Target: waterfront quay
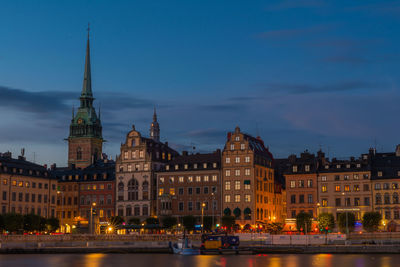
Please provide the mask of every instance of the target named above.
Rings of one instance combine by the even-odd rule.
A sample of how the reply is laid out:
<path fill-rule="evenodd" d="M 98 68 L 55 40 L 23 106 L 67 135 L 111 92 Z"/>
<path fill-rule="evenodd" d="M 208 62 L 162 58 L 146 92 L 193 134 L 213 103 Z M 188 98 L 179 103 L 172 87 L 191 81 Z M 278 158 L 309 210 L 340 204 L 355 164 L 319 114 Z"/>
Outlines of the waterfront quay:
<path fill-rule="evenodd" d="M 148 234 L 144 235 L 5 235 L 0 237 L 0 254 L 12 254 L 19 253 L 23 254 L 38 253 L 171 253 L 170 248 L 170 244 L 178 241 L 182 235 L 153 235 Z M 260 235 L 250 235 L 244 236 L 240 243 L 239 254 L 275 254 L 279 253 L 302 254 L 317 254 L 321 253 L 340 254 L 366 254 L 370 253 L 383 254 L 387 254 L 400 253 L 400 235 L 396 234 L 389 235 L 388 233 L 372 233 L 374 234 L 356 235 L 350 235 L 349 238 L 326 238 L 326 243 L 318 243 L 319 236 L 313 235 L 272 235 L 267 238 L 260 238 Z M 188 235 L 194 246 L 201 247 L 200 235 Z"/>

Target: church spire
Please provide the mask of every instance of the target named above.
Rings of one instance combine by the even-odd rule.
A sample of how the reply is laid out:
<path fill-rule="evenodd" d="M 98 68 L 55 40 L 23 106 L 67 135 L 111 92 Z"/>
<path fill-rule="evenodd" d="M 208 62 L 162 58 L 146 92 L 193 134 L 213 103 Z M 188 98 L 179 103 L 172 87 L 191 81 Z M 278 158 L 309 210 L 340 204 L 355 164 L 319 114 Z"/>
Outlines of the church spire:
<path fill-rule="evenodd" d="M 91 74 L 90 53 L 90 40 L 89 42 L 90 34 L 90 24 L 88 24 L 88 30 L 87 28 L 88 33 L 87 38 L 87 44 L 86 51 L 85 66 L 83 84 L 81 96 L 81 106 L 91 106 L 93 99 L 92 89 L 91 82 Z"/>
<path fill-rule="evenodd" d="M 158 142 L 159 142 L 160 138 L 160 131 L 159 124 L 157 120 L 157 116 L 156 109 L 154 106 L 153 121 L 151 124 L 150 131 L 150 138 Z"/>

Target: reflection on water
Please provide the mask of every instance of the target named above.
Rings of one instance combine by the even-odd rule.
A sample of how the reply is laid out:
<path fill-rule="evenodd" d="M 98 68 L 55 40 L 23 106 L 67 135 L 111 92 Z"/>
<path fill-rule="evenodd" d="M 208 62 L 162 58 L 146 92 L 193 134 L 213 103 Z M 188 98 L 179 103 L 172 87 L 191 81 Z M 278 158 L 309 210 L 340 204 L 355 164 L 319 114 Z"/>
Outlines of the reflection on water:
<path fill-rule="evenodd" d="M 390 267 L 397 266 L 400 261 L 400 255 L 343 255 L 321 254 L 312 255 L 294 254 L 273 254 L 269 255 L 265 254 L 255 255 L 221 255 L 183 256 L 164 254 L 34 254 L 32 255 L 0 255 L 0 267 L 5 266 L 20 267 L 18 266 L 41 267 L 55 266 L 60 267 L 91 267 L 110 266 L 115 267 L 119 266 L 152 267 L 184 267 L 188 266 L 201 267 L 213 266 L 224 267 L 337 267 Z"/>

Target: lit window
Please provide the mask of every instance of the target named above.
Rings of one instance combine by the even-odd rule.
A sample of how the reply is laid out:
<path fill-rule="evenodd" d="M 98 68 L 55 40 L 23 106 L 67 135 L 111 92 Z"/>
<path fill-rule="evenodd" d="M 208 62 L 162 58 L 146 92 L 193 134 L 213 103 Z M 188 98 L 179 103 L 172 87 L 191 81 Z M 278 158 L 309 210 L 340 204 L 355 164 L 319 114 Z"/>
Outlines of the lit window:
<path fill-rule="evenodd" d="M 244 150 L 245 148 L 245 144 L 242 143 L 241 146 L 241 150 Z"/>
<path fill-rule="evenodd" d="M 248 163 L 250 162 L 250 157 L 248 156 L 245 157 L 245 162 Z"/>
<path fill-rule="evenodd" d="M 167 170 L 169 170 L 169 165 L 166 165 L 165 168 Z"/>
<path fill-rule="evenodd" d="M 159 191 L 159 196 L 162 196 L 164 193 L 164 188 L 160 188 Z"/>
<path fill-rule="evenodd" d="M 231 144 L 230 147 L 231 150 L 234 150 L 235 149 L 234 144 Z"/>
<path fill-rule="evenodd" d="M 207 174 L 206 176 L 204 176 L 203 180 L 205 181 L 203 182 L 208 182 L 209 181 L 209 177 Z"/>
<path fill-rule="evenodd" d="M 184 169 L 188 169 L 188 164 L 184 164 Z"/>
<path fill-rule="evenodd" d="M 193 166 L 194 169 L 197 169 L 197 164 L 196 162 Z"/>
<path fill-rule="evenodd" d="M 240 186 L 241 182 L 239 181 L 235 181 L 235 190 L 240 190 Z"/>
<path fill-rule="evenodd" d="M 345 185 L 344 187 L 344 191 L 347 192 L 351 191 L 350 190 L 350 186 L 349 185 Z"/>
<path fill-rule="evenodd" d="M 231 186 L 229 185 L 231 185 L 230 182 L 231 181 L 226 181 L 225 184 L 225 190 L 230 190 L 231 188 Z"/>
<path fill-rule="evenodd" d="M 240 202 L 240 195 L 238 194 L 236 195 L 235 196 L 235 202 Z"/>
<path fill-rule="evenodd" d="M 235 171 L 235 176 L 240 176 L 240 170 L 238 169 L 236 170 Z"/>
<path fill-rule="evenodd" d="M 213 175 L 212 177 L 212 181 L 215 182 L 217 181 L 217 175 Z"/>
<path fill-rule="evenodd" d="M 203 168 L 206 169 L 207 167 L 207 163 L 203 163 Z"/>
<path fill-rule="evenodd" d="M 129 155 L 128 157 L 128 152 L 126 152 L 128 151 L 124 152 L 124 159 L 128 159 Z"/>
<path fill-rule="evenodd" d="M 177 179 L 179 179 L 179 182 L 182 182 L 180 183 L 184 182 L 184 178 L 185 177 L 181 176 Z"/>
<path fill-rule="evenodd" d="M 196 182 L 201 182 L 201 176 L 196 176 Z"/>
<path fill-rule="evenodd" d="M 132 153 L 131 154 L 133 159 L 136 159 L 136 151 L 132 151 Z"/>
<path fill-rule="evenodd" d="M 305 165 L 305 171 L 308 172 L 310 171 L 310 165 Z"/>
<path fill-rule="evenodd" d="M 230 195 L 225 195 L 225 201 L 226 203 L 230 203 L 231 201 Z"/>
<path fill-rule="evenodd" d="M 189 176 L 188 178 L 188 182 L 193 182 L 193 176 Z"/>
<path fill-rule="evenodd" d="M 230 163 L 230 158 L 228 156 L 226 159 L 226 163 Z"/>
<path fill-rule="evenodd" d="M 132 168 L 131 164 L 128 164 L 128 172 L 131 172 L 132 170 Z"/>
<path fill-rule="evenodd" d="M 170 188 L 169 190 L 169 194 L 173 196 L 175 195 L 175 188 Z"/>
<path fill-rule="evenodd" d="M 217 163 L 213 163 L 213 168 L 217 168 Z"/>
<path fill-rule="evenodd" d="M 139 157 L 142 158 L 144 158 L 144 151 L 141 150 L 139 153 Z"/>
<path fill-rule="evenodd" d="M 225 176 L 229 177 L 230 175 L 230 170 L 226 170 L 225 175 Z"/>
<path fill-rule="evenodd" d="M 160 183 L 164 183 L 164 177 L 160 177 Z"/>
<path fill-rule="evenodd" d="M 236 157 L 235 159 L 235 163 L 240 163 L 240 157 Z"/>
<path fill-rule="evenodd" d="M 251 202 L 251 195 L 249 194 L 247 194 L 243 197 L 245 197 L 245 202 Z"/>
<path fill-rule="evenodd" d="M 296 186 L 296 181 L 290 181 L 290 186 L 291 188 L 295 188 Z"/>
<path fill-rule="evenodd" d="M 169 177 L 169 181 L 170 183 L 174 183 L 174 177 Z"/>
<path fill-rule="evenodd" d="M 359 179 L 359 175 L 358 174 L 354 174 L 353 177 L 353 179 L 358 180 Z"/>
<path fill-rule="evenodd" d="M 245 169 L 245 175 L 248 176 L 250 175 L 250 169 Z"/>
<path fill-rule="evenodd" d="M 293 172 L 297 172 L 297 166 L 295 164 L 292 168 Z"/>
<path fill-rule="evenodd" d="M 177 163 L 175 166 L 175 170 L 178 170 L 179 169 L 179 165 Z"/>
<path fill-rule="evenodd" d="M 340 192 L 341 191 L 340 186 L 341 185 L 336 185 L 335 188 L 335 192 Z"/>
<path fill-rule="evenodd" d="M 383 174 L 382 171 L 378 171 L 377 175 L 379 176 L 377 177 L 382 177 Z"/>
<path fill-rule="evenodd" d="M 323 192 L 327 192 L 327 186 L 325 185 L 324 184 L 321 188 L 322 193 Z"/>
<path fill-rule="evenodd" d="M 328 201 L 327 203 L 327 199 L 322 199 L 322 207 L 327 207 Z"/>
<path fill-rule="evenodd" d="M 240 136 L 236 136 L 235 139 L 235 141 L 240 141 Z"/>
<path fill-rule="evenodd" d="M 321 181 L 327 181 L 327 177 L 325 176 L 321 176 Z"/>

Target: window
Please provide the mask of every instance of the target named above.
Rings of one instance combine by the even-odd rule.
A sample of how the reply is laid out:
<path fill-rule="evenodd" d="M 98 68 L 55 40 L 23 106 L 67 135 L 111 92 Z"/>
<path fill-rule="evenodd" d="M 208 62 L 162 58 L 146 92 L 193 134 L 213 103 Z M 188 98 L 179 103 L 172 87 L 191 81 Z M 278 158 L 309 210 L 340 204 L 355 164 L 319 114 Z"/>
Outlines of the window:
<path fill-rule="evenodd" d="M 390 204 L 390 195 L 387 193 L 385 193 L 384 196 L 384 204 Z"/>
<path fill-rule="evenodd" d="M 184 188 L 179 188 L 178 190 L 178 194 L 181 195 L 185 194 L 184 193 Z"/>
<path fill-rule="evenodd" d="M 201 190 L 200 187 L 196 187 L 196 194 L 201 194 Z"/>
<path fill-rule="evenodd" d="M 136 159 L 136 151 L 132 151 L 131 155 L 133 159 Z"/>
<path fill-rule="evenodd" d="M 240 150 L 245 150 L 245 144 L 242 143 L 240 147 L 242 149 Z"/>
<path fill-rule="evenodd" d="M 391 212 L 389 211 L 385 211 L 385 219 L 391 219 L 390 216 L 391 218 L 390 214 L 391 216 Z"/>
<path fill-rule="evenodd" d="M 308 194 L 308 203 L 311 204 L 313 203 L 313 195 L 312 194 Z"/>
<path fill-rule="evenodd" d="M 226 170 L 225 172 L 225 176 L 229 177 L 230 175 L 230 170 Z"/>
<path fill-rule="evenodd" d="M 217 181 L 217 175 L 213 175 L 212 177 L 212 181 L 215 182 Z"/>
<path fill-rule="evenodd" d="M 399 204 L 399 198 L 398 193 L 395 192 L 393 195 L 393 204 Z"/>
<path fill-rule="evenodd" d="M 82 158 L 82 151 L 81 147 L 78 147 L 76 152 L 76 156 L 77 160 L 81 160 Z"/>
<path fill-rule="evenodd" d="M 209 192 L 209 187 L 204 187 L 203 189 L 203 193 L 206 194 L 210 193 Z"/>
<path fill-rule="evenodd" d="M 140 150 L 142 151 L 139 151 L 139 158 L 144 158 L 144 151 Z"/>
<path fill-rule="evenodd" d="M 251 202 L 251 195 L 249 194 L 247 194 L 243 197 L 245 198 L 245 202 Z"/>
<path fill-rule="evenodd" d="M 231 185 L 230 181 L 225 181 L 225 190 L 230 190 L 231 189 Z"/>
<path fill-rule="evenodd" d="M 240 196 L 241 195 L 237 194 L 235 196 L 235 200 L 236 204 L 238 202 L 240 202 Z"/>
<path fill-rule="evenodd" d="M 305 171 L 308 172 L 310 171 L 310 165 L 305 165 Z"/>
<path fill-rule="evenodd" d="M 126 152 L 128 151 L 124 152 L 124 159 L 128 159 L 128 152 Z"/>
<path fill-rule="evenodd" d="M 230 195 L 225 195 L 225 201 L 226 203 L 230 203 L 231 201 Z"/>
<path fill-rule="evenodd" d="M 209 176 L 207 175 L 206 174 L 203 178 L 204 183 L 205 182 L 208 182 L 209 180 Z"/>
<path fill-rule="evenodd" d="M 369 191 L 369 184 L 364 184 L 363 187 L 363 191 Z"/>
<path fill-rule="evenodd" d="M 327 199 L 322 199 L 322 207 L 327 207 L 328 204 Z"/>
<path fill-rule="evenodd" d="M 235 163 L 240 163 L 240 157 L 235 157 Z"/>
<path fill-rule="evenodd" d="M 196 176 L 196 182 L 201 182 L 201 176 Z"/>
<path fill-rule="evenodd" d="M 394 210 L 393 219 L 400 219 L 400 217 L 399 214 L 400 216 L 399 210 Z"/>
<path fill-rule="evenodd" d="M 236 136 L 235 139 L 235 141 L 240 141 L 240 136 Z"/>
<path fill-rule="evenodd" d="M 304 195 L 302 194 L 300 195 L 299 196 L 299 203 L 304 203 Z"/>
<path fill-rule="evenodd" d="M 226 163 L 230 163 L 230 158 L 228 156 L 226 159 Z"/>
<path fill-rule="evenodd" d="M 170 176 L 172 177 L 169 177 L 169 183 L 174 183 L 174 177 Z"/>
<path fill-rule="evenodd" d="M 381 184 L 377 183 L 375 185 L 375 190 L 380 190 L 381 188 Z"/>
<path fill-rule="evenodd" d="M 139 185 L 137 180 L 133 178 L 128 183 L 128 200 L 138 200 L 138 189 Z"/>
<path fill-rule="evenodd" d="M 245 162 L 248 163 L 250 162 L 250 157 L 248 156 L 245 157 Z"/>
<path fill-rule="evenodd" d="M 193 202 L 189 201 L 191 202 L 188 202 L 188 210 L 191 211 L 193 210 Z"/>
<path fill-rule="evenodd" d="M 292 218 L 296 218 L 296 211 L 294 210 L 291 211 L 291 216 Z"/>
<path fill-rule="evenodd" d="M 340 192 L 341 190 L 340 185 L 336 185 L 335 188 L 335 192 Z"/>
<path fill-rule="evenodd" d="M 358 185 L 354 185 L 353 190 L 353 191 L 357 192 L 360 191 L 360 186 Z"/>
<path fill-rule="evenodd" d="M 354 174 L 353 177 L 354 180 L 358 180 L 359 179 L 359 175 L 358 174 Z"/>
<path fill-rule="evenodd" d="M 377 173 L 378 177 L 382 177 L 383 174 L 382 171 L 378 171 Z"/>
<path fill-rule="evenodd" d="M 369 179 L 369 174 L 364 174 L 363 177 L 363 179 Z"/>
<path fill-rule="evenodd" d="M 313 180 L 309 179 L 307 182 L 307 186 L 308 188 L 312 188 L 313 186 Z"/>
<path fill-rule="evenodd" d="M 165 180 L 164 177 L 160 177 L 159 181 L 160 179 L 160 183 L 164 183 Z"/>
<path fill-rule="evenodd" d="M 297 181 L 290 181 L 290 186 L 291 188 L 295 188 L 296 182 Z"/>
<path fill-rule="evenodd" d="M 396 183 L 392 183 L 392 189 L 398 189 L 398 184 Z"/>
<path fill-rule="evenodd" d="M 250 176 L 250 169 L 245 169 L 245 174 L 246 176 Z"/>
<path fill-rule="evenodd" d="M 162 196 L 164 193 L 164 188 L 159 188 L 159 196 Z"/>
<path fill-rule="evenodd" d="M 244 183 L 244 189 L 246 190 L 250 190 L 251 188 L 250 184 L 250 180 L 245 180 Z"/>
<path fill-rule="evenodd" d="M 149 198 L 149 185 L 148 181 L 144 181 L 142 184 L 142 199 L 144 200 L 148 200 Z"/>
<path fill-rule="evenodd" d="M 292 170 L 294 173 L 297 172 L 297 167 L 295 164 L 293 167 L 292 165 Z"/>
<path fill-rule="evenodd" d="M 304 180 L 299 180 L 298 183 L 299 188 L 304 188 Z"/>
<path fill-rule="evenodd" d="M 344 187 L 344 191 L 347 192 L 351 191 L 350 190 L 350 186 L 349 185 L 345 185 Z"/>
<path fill-rule="evenodd" d="M 193 176 L 189 176 L 188 178 L 188 182 L 193 182 Z"/>
<path fill-rule="evenodd" d="M 238 170 L 235 170 L 235 176 L 240 176 L 240 169 L 236 169 Z"/>
<path fill-rule="evenodd" d="M 386 190 L 390 189 L 389 188 L 389 184 L 388 183 L 384 183 L 383 185 L 383 189 Z"/>
<path fill-rule="evenodd" d="M 382 199 L 380 194 L 376 194 L 375 199 L 375 203 L 379 205 L 380 204 L 382 204 Z"/>
<path fill-rule="evenodd" d="M 178 210 L 180 211 L 184 211 L 184 202 L 179 202 L 178 206 Z"/>
<path fill-rule="evenodd" d="M 185 182 L 184 181 L 184 177 L 183 176 L 179 176 L 178 181 L 181 183 Z"/>
<path fill-rule="evenodd" d="M 296 195 L 291 195 L 291 204 L 295 204 L 296 202 Z"/>
<path fill-rule="evenodd" d="M 370 198 L 369 197 L 365 197 L 364 200 L 364 204 L 365 206 L 369 206 L 370 204 Z"/>
<path fill-rule="evenodd" d="M 354 206 L 360 206 L 360 198 L 354 198 Z"/>
<path fill-rule="evenodd" d="M 339 175 L 335 175 L 334 178 L 335 181 L 339 181 L 340 180 L 340 176 Z"/>
<path fill-rule="evenodd" d="M 234 144 L 231 144 L 230 146 L 230 150 L 234 150 L 235 148 Z"/>
<path fill-rule="evenodd" d="M 327 177 L 325 176 L 321 176 L 321 181 L 327 181 Z"/>
<path fill-rule="evenodd" d="M 349 180 L 349 175 L 344 175 L 344 180 Z"/>
<path fill-rule="evenodd" d="M 239 181 L 235 181 L 235 190 L 240 190 L 240 186 L 241 182 Z"/>
<path fill-rule="evenodd" d="M 190 187 L 188 189 L 188 194 L 191 195 L 193 194 L 193 189 L 194 188 Z"/>
<path fill-rule="evenodd" d="M 340 198 L 336 198 L 335 201 L 335 205 L 338 207 L 342 206 L 341 205 L 341 199 Z"/>

